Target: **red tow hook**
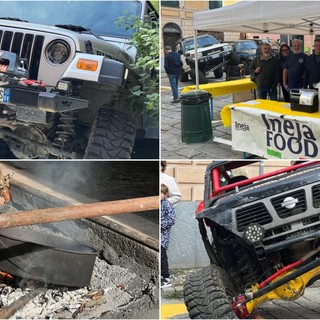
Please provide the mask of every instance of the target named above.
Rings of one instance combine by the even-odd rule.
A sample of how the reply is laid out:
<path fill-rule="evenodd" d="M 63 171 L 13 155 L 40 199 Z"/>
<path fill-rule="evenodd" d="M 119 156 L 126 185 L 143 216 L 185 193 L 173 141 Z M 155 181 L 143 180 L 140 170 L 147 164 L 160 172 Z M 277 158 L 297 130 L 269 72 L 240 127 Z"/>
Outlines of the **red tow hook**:
<path fill-rule="evenodd" d="M 246 299 L 245 295 L 239 295 L 234 298 L 234 303 L 233 301 L 232 306 L 239 319 L 246 319 L 250 317 L 250 315 L 248 311 L 245 303 Z"/>

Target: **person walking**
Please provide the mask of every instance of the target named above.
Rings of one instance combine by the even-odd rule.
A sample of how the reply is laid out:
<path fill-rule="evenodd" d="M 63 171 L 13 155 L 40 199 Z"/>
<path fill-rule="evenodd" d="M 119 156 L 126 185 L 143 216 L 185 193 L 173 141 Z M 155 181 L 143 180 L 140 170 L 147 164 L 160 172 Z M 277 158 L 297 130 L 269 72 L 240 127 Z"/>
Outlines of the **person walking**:
<path fill-rule="evenodd" d="M 161 184 L 161 288 L 168 287 L 172 285 L 170 277 L 168 262 L 167 252 L 169 244 L 170 232 L 171 227 L 175 224 L 175 211 L 172 205 L 168 200 L 169 189 L 165 184 Z"/>
<path fill-rule="evenodd" d="M 303 78 L 305 70 L 306 61 L 308 56 L 301 51 L 302 45 L 302 41 L 299 39 L 294 39 L 292 42 L 292 52 L 287 56 L 283 72 L 283 85 L 286 90 L 290 93 L 290 89 L 301 89 L 303 86 Z"/>
<path fill-rule="evenodd" d="M 254 80 L 256 84 L 259 98 L 262 99 L 267 99 L 267 96 L 269 96 L 270 100 L 277 100 L 277 85 L 279 82 L 279 60 L 271 55 L 271 45 L 268 43 L 263 43 L 261 46 L 261 54 L 254 58 L 250 67 L 250 78 Z"/>
<path fill-rule="evenodd" d="M 304 83 L 303 87 L 306 88 L 312 89 L 317 88 L 314 86 L 320 82 L 320 39 L 315 39 L 314 42 L 314 53 L 309 56 L 308 57 L 306 62 L 304 78 Z"/>
<path fill-rule="evenodd" d="M 165 60 L 164 67 L 166 72 L 169 79 L 170 84 L 173 96 L 173 101 L 172 99 L 171 103 L 178 103 L 180 102 L 178 89 L 178 84 L 181 72 L 182 65 L 181 57 L 179 53 L 177 52 L 172 52 L 172 50 L 170 46 L 165 46 L 164 50 L 165 52 Z"/>
<path fill-rule="evenodd" d="M 279 54 L 279 58 L 280 76 L 279 74 L 280 79 L 280 83 L 283 95 L 284 101 L 286 102 L 290 102 L 290 96 L 288 90 L 284 87 L 283 82 L 283 72 L 285 65 L 286 59 L 290 52 L 290 47 L 286 44 L 285 43 L 280 46 Z M 287 83 L 287 79 L 286 82 L 284 83 Z"/>

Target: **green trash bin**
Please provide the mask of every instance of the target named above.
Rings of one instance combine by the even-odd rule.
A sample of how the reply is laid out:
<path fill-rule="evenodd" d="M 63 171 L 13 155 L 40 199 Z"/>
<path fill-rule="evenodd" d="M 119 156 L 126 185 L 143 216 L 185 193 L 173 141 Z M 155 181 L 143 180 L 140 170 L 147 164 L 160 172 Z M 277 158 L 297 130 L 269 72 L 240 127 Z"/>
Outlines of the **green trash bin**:
<path fill-rule="evenodd" d="M 207 141 L 213 137 L 209 104 L 209 100 L 211 96 L 207 91 L 203 90 L 193 90 L 182 94 L 181 97 L 181 138 L 182 142 L 187 143 L 194 143 Z"/>

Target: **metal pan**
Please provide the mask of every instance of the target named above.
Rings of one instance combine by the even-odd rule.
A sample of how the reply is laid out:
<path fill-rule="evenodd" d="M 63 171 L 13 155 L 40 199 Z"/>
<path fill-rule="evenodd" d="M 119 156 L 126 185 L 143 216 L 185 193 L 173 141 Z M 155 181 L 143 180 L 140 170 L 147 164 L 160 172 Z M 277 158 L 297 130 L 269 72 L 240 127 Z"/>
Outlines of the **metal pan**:
<path fill-rule="evenodd" d="M 4 271 L 8 273 L 28 279 L 32 279 L 39 280 L 48 284 L 60 285 L 74 287 L 78 287 L 89 286 L 97 252 L 92 248 L 74 241 L 54 235 L 29 229 L 16 228 L 0 229 L 0 271 Z"/>

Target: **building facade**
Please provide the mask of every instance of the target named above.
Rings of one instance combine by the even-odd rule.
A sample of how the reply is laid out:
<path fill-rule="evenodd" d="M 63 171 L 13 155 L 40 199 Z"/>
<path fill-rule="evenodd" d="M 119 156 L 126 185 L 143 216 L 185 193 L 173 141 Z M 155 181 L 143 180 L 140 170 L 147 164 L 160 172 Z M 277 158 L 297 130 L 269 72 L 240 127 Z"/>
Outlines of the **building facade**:
<path fill-rule="evenodd" d="M 166 173 L 174 177 L 176 180 L 182 193 L 182 197 L 183 201 L 187 202 L 194 201 L 200 201 L 203 199 L 204 189 L 204 177 L 207 166 L 213 161 L 207 160 L 167 160 L 167 166 Z M 290 165 L 290 160 L 267 160 L 260 162 L 256 162 L 250 165 L 250 169 L 246 169 L 245 175 L 248 177 L 252 177 L 257 175 L 261 172 L 266 173 Z"/>

